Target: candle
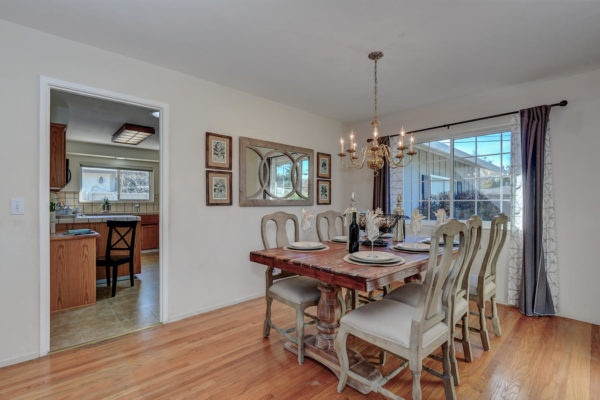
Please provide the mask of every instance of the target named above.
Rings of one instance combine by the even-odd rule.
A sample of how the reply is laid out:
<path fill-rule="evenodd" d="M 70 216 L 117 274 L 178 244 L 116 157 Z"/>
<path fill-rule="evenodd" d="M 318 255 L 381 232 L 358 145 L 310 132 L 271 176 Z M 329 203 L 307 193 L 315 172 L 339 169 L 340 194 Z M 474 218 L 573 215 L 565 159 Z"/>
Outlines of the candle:
<path fill-rule="evenodd" d="M 373 130 L 373 139 L 376 140 L 378 135 L 378 129 L 376 125 Z"/>
<path fill-rule="evenodd" d="M 414 140 L 414 136 L 411 135 L 410 140 L 410 152 L 411 152 L 415 151 L 413 150 Z"/>
<path fill-rule="evenodd" d="M 342 138 L 340 139 L 341 149 L 341 153 L 344 153 L 344 139 Z"/>
<path fill-rule="evenodd" d="M 352 145 L 354 137 L 354 133 L 355 132 L 351 131 L 350 136 L 350 144 Z"/>
<path fill-rule="evenodd" d="M 355 152 L 356 148 L 356 142 L 354 142 L 353 144 L 352 142 L 352 147 Z"/>
<path fill-rule="evenodd" d="M 402 148 L 404 145 L 405 131 L 403 125 L 400 132 L 400 144 Z"/>

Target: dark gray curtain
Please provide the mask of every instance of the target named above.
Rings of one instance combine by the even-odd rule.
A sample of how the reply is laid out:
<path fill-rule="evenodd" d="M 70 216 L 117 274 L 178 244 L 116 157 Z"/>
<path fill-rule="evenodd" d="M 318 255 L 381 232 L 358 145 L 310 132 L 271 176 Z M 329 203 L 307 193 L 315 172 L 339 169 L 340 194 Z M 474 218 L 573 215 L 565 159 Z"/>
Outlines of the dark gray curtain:
<path fill-rule="evenodd" d="M 523 264 L 520 301 L 520 310 L 524 315 L 533 316 L 554 315 L 555 311 L 548 283 L 544 259 L 543 238 L 543 218 L 542 214 L 543 204 L 543 192 L 545 141 L 550 110 L 550 106 L 544 105 L 520 111 L 521 131 L 521 144 L 523 191 Z"/>
<path fill-rule="evenodd" d="M 384 158 L 384 165 L 382 169 L 374 172 L 373 199 L 373 210 L 380 207 L 384 213 L 390 213 L 390 196 L 389 192 L 390 188 L 390 179 L 389 166 L 386 160 Z M 378 139 L 378 143 L 389 145 L 390 141 L 389 136 L 385 136 Z"/>

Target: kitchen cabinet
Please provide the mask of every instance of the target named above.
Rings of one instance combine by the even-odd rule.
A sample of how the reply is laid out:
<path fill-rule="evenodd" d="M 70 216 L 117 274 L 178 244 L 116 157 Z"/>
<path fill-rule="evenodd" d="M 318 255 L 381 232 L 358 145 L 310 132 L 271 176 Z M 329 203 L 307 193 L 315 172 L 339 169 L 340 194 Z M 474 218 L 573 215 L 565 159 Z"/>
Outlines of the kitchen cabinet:
<path fill-rule="evenodd" d="M 66 154 L 66 125 L 61 124 L 51 123 L 50 128 L 50 191 L 59 191 L 65 187 L 67 183 Z"/>
<path fill-rule="evenodd" d="M 94 232 L 89 234 L 76 236 L 72 235 L 66 236 L 59 234 L 52 234 L 50 240 L 50 312 L 71 308 L 95 304 L 96 300 L 96 241 L 98 234 Z"/>
<path fill-rule="evenodd" d="M 150 250 L 159 248 L 159 215 L 155 214 L 150 215 L 141 215 L 142 239 L 142 250 Z"/>

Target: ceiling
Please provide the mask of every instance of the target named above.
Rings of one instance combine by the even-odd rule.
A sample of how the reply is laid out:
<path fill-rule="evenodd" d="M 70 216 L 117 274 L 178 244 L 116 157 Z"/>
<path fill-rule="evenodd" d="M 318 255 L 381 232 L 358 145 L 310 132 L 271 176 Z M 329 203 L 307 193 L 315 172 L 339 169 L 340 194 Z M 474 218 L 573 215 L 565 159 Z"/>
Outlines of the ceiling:
<path fill-rule="evenodd" d="M 67 140 L 112 145 L 127 148 L 138 148 L 159 150 L 159 119 L 152 116 L 152 110 L 147 108 L 89 97 L 55 90 L 51 90 L 51 111 L 52 121 L 67 124 Z M 137 145 L 116 144 L 111 141 L 113 135 L 125 122 L 154 128 L 156 133 Z"/>
<path fill-rule="evenodd" d="M 372 65 L 366 55 L 373 50 L 381 50 L 386 54 L 380 65 L 380 114 L 386 114 L 454 97 L 543 78 L 600 68 L 600 2 L 523 0 L 519 1 L 478 1 L 308 0 L 105 0 L 96 2 L 64 0 L 3 0 L 0 4 L 0 18 L 173 69 L 346 122 L 369 118 L 372 113 Z M 549 102 L 560 99 L 558 92 Z"/>

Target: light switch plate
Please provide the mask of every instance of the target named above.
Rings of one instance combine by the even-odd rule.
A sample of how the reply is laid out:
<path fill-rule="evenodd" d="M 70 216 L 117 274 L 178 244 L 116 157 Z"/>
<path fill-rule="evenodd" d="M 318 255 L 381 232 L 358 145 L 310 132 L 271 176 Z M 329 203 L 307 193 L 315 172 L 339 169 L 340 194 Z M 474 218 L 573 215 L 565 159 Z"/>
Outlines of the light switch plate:
<path fill-rule="evenodd" d="M 14 215 L 24 215 L 24 199 L 22 198 L 12 198 L 11 201 L 11 214 Z"/>

